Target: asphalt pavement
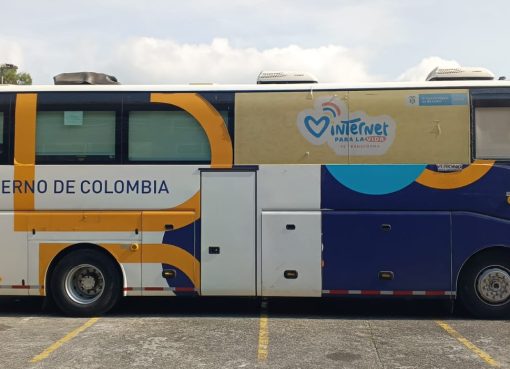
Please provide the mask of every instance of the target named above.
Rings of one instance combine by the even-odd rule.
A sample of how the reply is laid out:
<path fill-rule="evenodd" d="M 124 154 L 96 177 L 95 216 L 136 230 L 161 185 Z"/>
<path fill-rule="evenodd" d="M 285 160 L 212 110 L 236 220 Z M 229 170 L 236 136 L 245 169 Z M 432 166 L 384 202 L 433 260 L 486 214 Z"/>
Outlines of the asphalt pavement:
<path fill-rule="evenodd" d="M 453 313 L 450 302 L 358 299 L 349 300 L 283 299 L 196 298 L 127 298 L 107 316 L 91 318 L 71 318 L 63 316 L 51 306 L 43 306 L 41 299 L 24 299 L 0 298 L 0 369 L 43 368 L 59 369 L 132 368 L 293 368 L 403 368 L 450 368 L 475 369 L 499 367 L 510 368 L 510 320 L 491 321 L 474 319 L 460 310 Z"/>

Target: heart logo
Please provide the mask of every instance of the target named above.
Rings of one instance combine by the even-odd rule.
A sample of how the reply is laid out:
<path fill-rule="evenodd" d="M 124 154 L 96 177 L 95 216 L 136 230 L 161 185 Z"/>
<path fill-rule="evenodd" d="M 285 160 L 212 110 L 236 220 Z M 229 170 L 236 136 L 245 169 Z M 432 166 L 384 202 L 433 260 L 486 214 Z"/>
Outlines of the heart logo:
<path fill-rule="evenodd" d="M 313 136 L 317 138 L 321 137 L 328 127 L 330 123 L 330 118 L 327 116 L 323 116 L 317 119 L 311 115 L 307 115 L 304 120 L 304 124 L 307 129 Z"/>

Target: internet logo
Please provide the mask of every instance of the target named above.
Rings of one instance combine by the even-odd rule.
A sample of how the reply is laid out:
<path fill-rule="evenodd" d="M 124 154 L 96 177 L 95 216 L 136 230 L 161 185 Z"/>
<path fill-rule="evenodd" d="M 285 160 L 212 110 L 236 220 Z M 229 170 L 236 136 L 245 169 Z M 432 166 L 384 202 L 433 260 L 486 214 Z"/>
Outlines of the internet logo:
<path fill-rule="evenodd" d="M 327 112 L 331 114 L 333 117 L 334 118 L 341 115 L 341 110 L 339 106 L 334 103 L 330 101 L 326 101 L 328 102 L 322 103 L 322 108 L 323 112 Z"/>
<path fill-rule="evenodd" d="M 391 145 L 396 135 L 396 122 L 388 115 L 371 116 L 362 111 L 349 111 L 345 102 L 340 100 L 335 96 L 326 96 L 315 99 L 314 109 L 307 109 L 299 113 L 297 119 L 297 126 L 303 137 L 312 144 L 318 146 L 325 143 L 339 156 L 351 156 L 384 155 Z"/>
<path fill-rule="evenodd" d="M 326 102 L 322 104 L 322 112 L 325 114 L 317 118 L 313 115 L 308 115 L 304 117 L 304 124 L 309 133 L 316 138 L 320 138 L 328 128 L 333 120 L 334 121 L 341 113 L 341 110 L 339 106 L 332 102 Z"/>

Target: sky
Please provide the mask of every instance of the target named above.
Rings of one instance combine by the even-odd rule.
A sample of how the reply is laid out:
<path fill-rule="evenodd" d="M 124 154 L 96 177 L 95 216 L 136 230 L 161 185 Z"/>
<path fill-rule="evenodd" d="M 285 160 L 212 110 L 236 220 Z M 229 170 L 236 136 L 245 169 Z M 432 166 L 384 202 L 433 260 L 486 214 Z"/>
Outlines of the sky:
<path fill-rule="evenodd" d="M 0 0 L 3 17 L 0 23 L 0 63 L 13 63 L 32 75 L 34 84 L 52 84 L 54 75 L 64 72 L 95 71 L 115 75 L 122 84 L 174 84 L 203 82 L 224 83 L 255 83 L 260 70 L 292 70 L 311 72 L 322 82 L 337 82 L 420 81 L 436 66 L 480 66 L 488 68 L 497 76 L 510 75 L 510 55 L 508 21 L 510 14 L 510 0 L 429 0 L 425 1 L 401 0 L 207 0 L 145 0 Z"/>

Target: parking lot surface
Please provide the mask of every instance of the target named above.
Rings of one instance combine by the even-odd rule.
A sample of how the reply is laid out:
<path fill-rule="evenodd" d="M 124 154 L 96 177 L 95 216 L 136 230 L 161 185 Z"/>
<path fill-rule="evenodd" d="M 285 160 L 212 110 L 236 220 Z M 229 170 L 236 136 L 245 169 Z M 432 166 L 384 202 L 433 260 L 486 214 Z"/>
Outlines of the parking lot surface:
<path fill-rule="evenodd" d="M 0 369 L 37 368 L 67 369 L 122 368 L 390 368 L 510 368 L 510 321 L 493 321 L 475 320 L 462 312 L 450 313 L 450 304 L 446 302 L 418 301 L 277 299 L 270 300 L 223 298 L 176 299 L 158 298 L 127 299 L 108 315 L 97 318 L 66 318 L 50 307 L 42 309 L 41 300 L 1 298 L 0 303 Z"/>

